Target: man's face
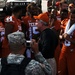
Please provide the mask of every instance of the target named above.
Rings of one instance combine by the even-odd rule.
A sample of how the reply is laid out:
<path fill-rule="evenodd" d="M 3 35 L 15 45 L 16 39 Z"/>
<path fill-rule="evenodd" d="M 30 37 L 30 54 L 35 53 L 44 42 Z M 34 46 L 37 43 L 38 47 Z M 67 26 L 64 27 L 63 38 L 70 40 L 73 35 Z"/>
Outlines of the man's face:
<path fill-rule="evenodd" d="M 38 27 L 39 31 L 41 31 L 42 25 L 42 23 L 38 20 L 36 20 L 36 26 Z"/>
<path fill-rule="evenodd" d="M 63 3 L 61 9 L 68 9 L 68 4 Z"/>
<path fill-rule="evenodd" d="M 71 12 L 70 19 L 72 24 L 74 24 L 75 22 L 75 14 L 72 14 Z"/>
<path fill-rule="evenodd" d="M 37 7 L 34 7 L 30 10 L 29 10 L 32 16 L 33 16 L 37 15 L 38 11 Z"/>
<path fill-rule="evenodd" d="M 69 6 L 68 9 L 69 13 L 70 12 L 75 8 L 73 7 Z"/>
<path fill-rule="evenodd" d="M 66 12 L 61 12 L 61 18 L 64 19 L 68 17 L 68 13 Z"/>

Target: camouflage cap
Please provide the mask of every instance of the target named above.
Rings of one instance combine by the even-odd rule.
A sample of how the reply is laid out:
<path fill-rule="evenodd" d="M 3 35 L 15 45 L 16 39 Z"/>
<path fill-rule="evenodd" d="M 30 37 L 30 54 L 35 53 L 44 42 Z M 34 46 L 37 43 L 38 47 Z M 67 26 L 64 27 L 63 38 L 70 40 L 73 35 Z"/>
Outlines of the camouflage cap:
<path fill-rule="evenodd" d="M 18 32 L 14 32 L 8 35 L 8 39 L 9 43 L 16 45 L 14 44 L 19 45 L 20 45 L 26 42 L 25 41 L 24 33 L 22 32 L 16 31 Z"/>

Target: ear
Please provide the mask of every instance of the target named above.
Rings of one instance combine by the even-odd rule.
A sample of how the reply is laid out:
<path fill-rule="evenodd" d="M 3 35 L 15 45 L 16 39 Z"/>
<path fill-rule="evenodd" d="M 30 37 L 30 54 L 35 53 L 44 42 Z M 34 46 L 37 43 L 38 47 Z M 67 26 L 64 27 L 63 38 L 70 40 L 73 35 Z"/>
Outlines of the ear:
<path fill-rule="evenodd" d="M 23 42 L 22 47 L 25 48 L 26 48 L 26 46 Z"/>
<path fill-rule="evenodd" d="M 22 50 L 21 51 L 23 55 L 26 49 L 26 47 L 23 43 L 22 48 Z"/>

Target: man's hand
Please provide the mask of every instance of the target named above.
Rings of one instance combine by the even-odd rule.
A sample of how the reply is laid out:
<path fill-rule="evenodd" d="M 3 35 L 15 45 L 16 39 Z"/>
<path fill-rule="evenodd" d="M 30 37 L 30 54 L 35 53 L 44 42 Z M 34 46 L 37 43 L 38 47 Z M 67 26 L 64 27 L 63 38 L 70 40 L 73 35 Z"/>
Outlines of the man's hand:
<path fill-rule="evenodd" d="M 31 47 L 35 54 L 37 54 L 39 52 L 38 47 L 38 43 L 33 39 L 32 38 Z"/>

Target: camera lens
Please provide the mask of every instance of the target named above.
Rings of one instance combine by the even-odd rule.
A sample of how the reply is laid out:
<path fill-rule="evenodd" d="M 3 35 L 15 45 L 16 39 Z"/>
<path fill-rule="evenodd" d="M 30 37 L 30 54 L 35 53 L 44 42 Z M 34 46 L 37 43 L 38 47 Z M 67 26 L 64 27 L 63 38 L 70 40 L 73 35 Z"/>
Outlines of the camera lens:
<path fill-rule="evenodd" d="M 28 40 L 26 42 L 26 47 L 31 47 L 31 42 L 32 41 Z"/>

